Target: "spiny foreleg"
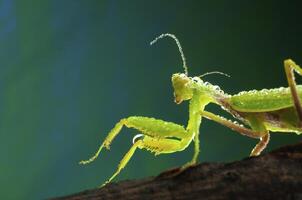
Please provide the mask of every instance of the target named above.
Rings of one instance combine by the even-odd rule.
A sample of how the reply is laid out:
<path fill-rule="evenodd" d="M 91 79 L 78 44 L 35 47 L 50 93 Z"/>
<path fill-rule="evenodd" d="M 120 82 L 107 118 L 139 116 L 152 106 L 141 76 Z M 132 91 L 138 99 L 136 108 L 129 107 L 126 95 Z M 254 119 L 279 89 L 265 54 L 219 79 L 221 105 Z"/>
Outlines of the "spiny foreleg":
<path fill-rule="evenodd" d="M 154 138 L 158 138 L 175 137 L 180 139 L 186 137 L 188 135 L 185 129 L 181 126 L 177 124 L 170 122 L 168 122 L 157 119 L 145 117 L 135 116 L 130 116 L 132 117 L 125 118 L 121 120 L 115 126 L 109 133 L 108 135 L 97 151 L 94 156 L 87 160 L 80 161 L 80 164 L 87 164 L 93 161 L 97 158 L 103 147 L 109 149 L 111 143 L 121 130 L 124 125 L 129 128 L 133 128 L 141 132 L 145 135 L 147 135 Z"/>
<path fill-rule="evenodd" d="M 110 145 L 113 140 L 121 130 L 123 126 L 127 120 L 126 119 L 122 119 L 121 121 L 116 124 L 114 128 L 110 131 L 108 135 L 104 141 L 98 149 L 96 153 L 92 157 L 87 160 L 83 160 L 78 163 L 84 165 L 89 163 L 93 161 L 97 158 L 103 147 L 107 148 L 108 150 L 110 147 Z"/>
<path fill-rule="evenodd" d="M 103 186 L 112 181 L 121 171 L 127 164 L 133 155 L 135 151 L 137 148 L 141 149 L 145 149 L 155 154 L 156 155 L 166 153 L 172 153 L 174 152 L 183 150 L 186 146 L 185 140 L 171 139 L 168 138 L 158 139 L 147 136 L 141 136 L 136 142 L 135 140 L 133 145 L 130 149 L 125 155 L 120 162 L 117 169 L 113 175 L 101 186 Z"/>

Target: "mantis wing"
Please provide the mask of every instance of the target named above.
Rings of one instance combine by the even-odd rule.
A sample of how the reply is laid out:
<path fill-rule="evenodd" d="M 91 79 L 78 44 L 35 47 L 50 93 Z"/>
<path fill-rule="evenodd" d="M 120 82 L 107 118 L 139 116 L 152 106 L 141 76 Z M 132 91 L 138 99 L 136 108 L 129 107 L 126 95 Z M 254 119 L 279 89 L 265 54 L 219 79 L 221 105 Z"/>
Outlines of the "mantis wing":
<path fill-rule="evenodd" d="M 282 88 L 271 89 L 267 89 L 259 90 L 261 91 L 256 90 L 241 92 L 231 97 L 230 98 L 229 102 L 232 108 L 237 111 L 242 112 L 265 112 L 278 110 L 291 107 L 294 106 L 291 94 L 289 88 L 285 88 L 281 87 Z M 297 89 L 300 99 L 302 99 L 302 85 L 297 85 Z"/>

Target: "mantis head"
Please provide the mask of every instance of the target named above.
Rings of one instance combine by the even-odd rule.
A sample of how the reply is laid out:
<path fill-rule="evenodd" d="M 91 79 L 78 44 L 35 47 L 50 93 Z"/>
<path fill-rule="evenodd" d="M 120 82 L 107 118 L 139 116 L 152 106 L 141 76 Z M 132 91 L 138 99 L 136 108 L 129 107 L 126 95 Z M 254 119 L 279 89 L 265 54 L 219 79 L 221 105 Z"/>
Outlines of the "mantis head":
<path fill-rule="evenodd" d="M 174 88 L 174 93 L 175 101 L 178 105 L 179 104 L 184 100 L 187 100 L 192 98 L 193 92 L 190 86 L 191 81 L 192 81 L 190 77 L 188 77 L 188 70 L 186 65 L 186 61 L 183 53 L 182 48 L 178 40 L 175 35 L 169 33 L 165 33 L 160 35 L 150 42 L 150 45 L 152 45 L 158 41 L 158 40 L 163 38 L 165 37 L 169 37 L 173 39 L 176 43 L 178 47 L 183 63 L 184 73 L 177 73 L 172 75 L 172 84 Z"/>
<path fill-rule="evenodd" d="M 206 73 L 200 76 L 193 77 L 193 78 L 188 76 L 188 69 L 186 64 L 186 60 L 179 41 L 178 40 L 175 35 L 169 33 L 165 33 L 160 35 L 150 42 L 151 46 L 159 40 L 165 37 L 169 37 L 173 39 L 176 43 L 182 59 L 183 65 L 184 73 L 176 73 L 172 75 L 172 83 L 174 90 L 175 103 L 180 104 L 182 101 L 191 99 L 192 98 L 194 89 L 198 88 L 199 91 L 206 95 L 203 97 L 209 96 L 213 93 L 220 92 L 222 91 L 216 86 L 214 86 L 208 83 L 201 80 L 201 77 L 211 74 L 220 74 L 228 77 L 230 76 L 226 74 L 221 72 L 215 71 Z"/>
<path fill-rule="evenodd" d="M 174 98 L 175 103 L 180 104 L 182 101 L 191 99 L 193 95 L 193 90 L 192 79 L 185 74 L 183 73 L 177 73 L 172 75 L 172 83 L 174 90 L 174 94 L 175 100 Z"/>

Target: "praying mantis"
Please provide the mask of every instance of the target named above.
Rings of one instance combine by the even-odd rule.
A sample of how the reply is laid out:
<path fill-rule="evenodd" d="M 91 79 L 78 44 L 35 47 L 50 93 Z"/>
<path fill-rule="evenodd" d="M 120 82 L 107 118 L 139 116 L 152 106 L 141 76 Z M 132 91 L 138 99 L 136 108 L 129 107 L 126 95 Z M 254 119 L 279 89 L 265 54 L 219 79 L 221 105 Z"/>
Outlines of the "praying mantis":
<path fill-rule="evenodd" d="M 172 153 L 185 150 L 194 141 L 194 150 L 193 158 L 181 168 L 183 170 L 192 165 L 196 164 L 200 150 L 199 147 L 199 129 L 201 124 L 202 118 L 207 118 L 231 129 L 245 136 L 258 139 L 260 140 L 251 151 L 250 156 L 257 156 L 265 149 L 269 142 L 270 138 L 270 132 L 293 132 L 300 135 L 302 131 L 302 108 L 301 104 L 302 92 L 302 85 L 296 85 L 294 71 L 301 75 L 302 69 L 290 59 L 284 60 L 284 67 L 289 87 L 286 88 L 282 87 L 273 89 L 269 89 L 246 91 L 233 95 L 226 94 L 217 86 L 207 82 L 202 81 L 201 76 L 189 77 L 185 57 L 180 44 L 175 35 L 168 33 L 157 36 L 150 44 L 152 45 L 159 40 L 166 37 L 171 38 L 176 42 L 182 59 L 183 65 L 184 73 L 176 73 L 172 75 L 172 84 L 174 91 L 175 103 L 179 104 L 184 101 L 189 100 L 189 119 L 186 127 L 175 123 L 147 117 L 139 116 L 131 116 L 120 120 L 109 133 L 93 157 L 87 160 L 80 161 L 80 164 L 87 164 L 95 160 L 104 147 L 109 149 L 111 143 L 119 133 L 123 126 L 135 129 L 142 133 L 137 135 L 133 139 L 133 145 L 120 162 L 116 171 L 103 185 L 107 184 L 113 180 L 127 164 L 135 152 L 137 148 L 148 150 L 156 155 Z M 205 108 L 210 103 L 216 104 L 242 123 L 242 125 L 210 112 L 206 111 Z"/>

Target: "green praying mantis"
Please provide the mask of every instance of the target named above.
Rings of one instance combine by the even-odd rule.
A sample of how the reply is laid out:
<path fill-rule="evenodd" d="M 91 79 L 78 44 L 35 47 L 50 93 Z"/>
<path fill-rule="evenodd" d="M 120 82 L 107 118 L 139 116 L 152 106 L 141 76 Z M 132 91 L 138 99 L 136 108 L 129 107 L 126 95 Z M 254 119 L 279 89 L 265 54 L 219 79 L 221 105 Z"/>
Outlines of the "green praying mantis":
<path fill-rule="evenodd" d="M 302 131 L 302 108 L 301 104 L 302 92 L 302 85 L 296 85 L 294 71 L 301 75 L 302 69 L 290 59 L 284 60 L 284 67 L 289 87 L 285 88 L 266 89 L 260 90 L 244 91 L 234 95 L 229 95 L 223 92 L 218 86 L 202 81 L 200 76 L 192 77 L 188 76 L 188 70 L 182 48 L 176 36 L 167 32 L 155 38 L 150 44 L 151 45 L 155 43 L 160 39 L 167 37 L 174 39 L 178 47 L 183 63 L 184 73 L 176 73 L 172 75 L 172 83 L 174 90 L 175 103 L 179 104 L 185 100 L 189 100 L 189 119 L 186 127 L 174 123 L 152 118 L 140 116 L 132 116 L 120 120 L 110 132 L 93 157 L 87 160 L 79 162 L 82 164 L 87 164 L 93 161 L 97 158 L 103 147 L 109 149 L 111 143 L 121 130 L 123 126 L 135 129 L 142 133 L 137 135 L 133 138 L 133 145 L 120 162 L 116 171 L 103 185 L 107 184 L 114 179 L 127 164 L 133 155 L 137 148 L 148 150 L 156 155 L 172 153 L 185 150 L 194 140 L 194 154 L 192 159 L 180 169 L 184 169 L 197 163 L 199 151 L 199 128 L 203 117 L 212 120 L 233 130 L 245 136 L 258 139 L 259 141 L 250 153 L 250 156 L 257 156 L 264 150 L 269 142 L 270 136 L 269 131 L 274 132 L 293 132 L 299 135 Z M 234 117 L 242 122 L 242 125 L 207 111 L 205 111 L 205 106 L 211 103 L 216 104 Z"/>

